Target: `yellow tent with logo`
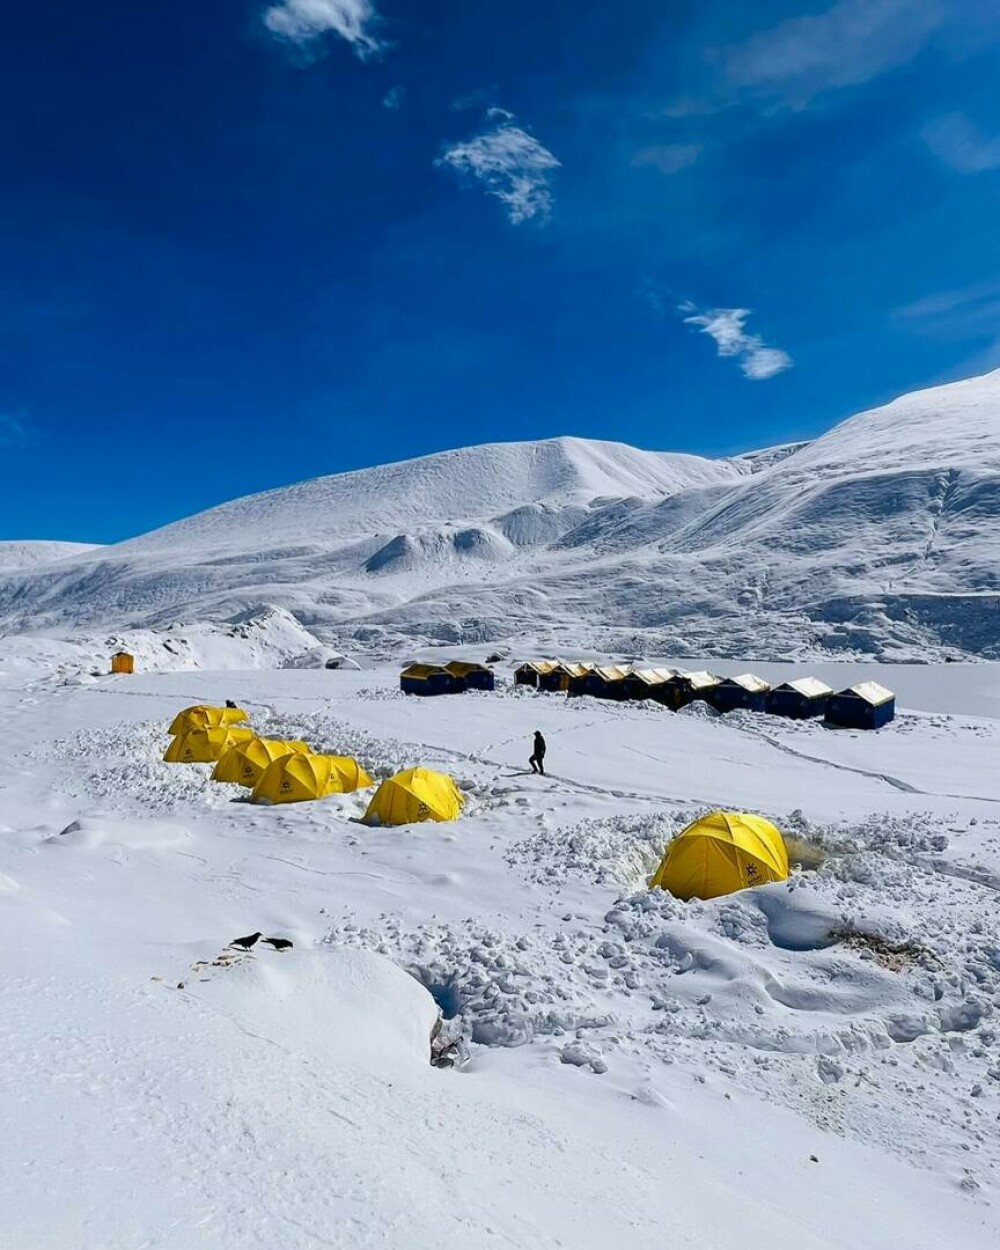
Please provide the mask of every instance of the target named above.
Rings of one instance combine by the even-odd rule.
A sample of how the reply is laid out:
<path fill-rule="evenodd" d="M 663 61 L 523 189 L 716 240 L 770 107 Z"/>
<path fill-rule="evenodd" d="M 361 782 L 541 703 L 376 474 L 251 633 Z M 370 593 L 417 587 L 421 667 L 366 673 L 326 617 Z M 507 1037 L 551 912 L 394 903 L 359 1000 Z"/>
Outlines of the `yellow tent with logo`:
<path fill-rule="evenodd" d="M 373 785 L 373 780 L 357 761 L 349 757 L 292 753 L 276 759 L 265 768 L 253 789 L 251 797 L 253 802 L 284 803 L 319 799 L 334 794 L 351 792 Z"/>
<path fill-rule="evenodd" d="M 449 821 L 459 818 L 465 798 L 451 777 L 428 769 L 414 768 L 400 773 L 382 782 L 372 799 L 363 819 L 367 825 L 402 825 L 429 820 L 438 821 Z"/>
<path fill-rule="evenodd" d="M 211 780 L 239 784 L 252 788 L 270 764 L 288 754 L 307 754 L 312 749 L 304 742 L 295 740 L 289 741 L 255 737 L 247 741 L 236 743 L 218 760 Z"/>
<path fill-rule="evenodd" d="M 661 864 L 650 882 L 650 888 L 661 887 L 683 900 L 694 898 L 708 899 L 772 881 L 785 880 L 789 874 L 788 855 L 782 835 L 774 825 L 761 817 L 745 813 L 715 811 L 691 823 L 668 845 Z"/>
<path fill-rule="evenodd" d="M 201 729 L 216 728 L 244 723 L 250 719 L 244 709 L 227 707 L 215 707 L 207 705 L 196 705 L 183 710 L 174 718 L 167 732 L 176 736 L 192 730 Z"/>
<path fill-rule="evenodd" d="M 163 756 L 165 762 L 199 763 L 215 762 L 233 746 L 239 743 L 248 741 L 255 736 L 253 729 L 236 726 L 225 726 L 221 727 L 191 730 L 175 737 Z"/>

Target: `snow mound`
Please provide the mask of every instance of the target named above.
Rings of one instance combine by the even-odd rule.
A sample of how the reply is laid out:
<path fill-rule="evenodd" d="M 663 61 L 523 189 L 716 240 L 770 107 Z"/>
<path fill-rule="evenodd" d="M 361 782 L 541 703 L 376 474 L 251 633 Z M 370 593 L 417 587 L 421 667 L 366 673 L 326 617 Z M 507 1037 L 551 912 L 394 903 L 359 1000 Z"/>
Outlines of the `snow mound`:
<path fill-rule="evenodd" d="M 369 951 L 336 947 L 308 950 L 296 949 L 280 953 L 263 950 L 252 958 L 242 960 L 198 988 L 196 995 L 258 1033 L 263 1032 L 277 1044 L 286 1044 L 299 1050 L 311 1043 L 315 1058 L 329 1064 L 332 1054 L 370 1070 L 400 1064 L 429 1065 L 431 1036 L 439 1012 L 429 993 L 388 958 Z"/>
<path fill-rule="evenodd" d="M 73 821 L 56 836 L 45 839 L 48 844 L 89 849 L 107 846 L 148 850 L 174 848 L 191 841 L 191 835 L 187 829 L 170 821 L 135 818 L 127 820 L 106 816 L 87 816 Z"/>

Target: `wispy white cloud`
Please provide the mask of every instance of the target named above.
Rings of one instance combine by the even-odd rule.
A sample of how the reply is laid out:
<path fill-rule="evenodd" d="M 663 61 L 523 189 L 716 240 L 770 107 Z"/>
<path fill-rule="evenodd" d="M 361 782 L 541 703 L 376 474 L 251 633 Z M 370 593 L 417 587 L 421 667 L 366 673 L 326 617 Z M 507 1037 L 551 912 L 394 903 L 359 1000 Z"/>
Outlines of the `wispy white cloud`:
<path fill-rule="evenodd" d="M 746 322 L 751 314 L 750 310 L 741 308 L 717 309 L 701 312 L 690 302 L 679 305 L 678 311 L 683 314 L 684 323 L 695 326 L 715 341 L 719 357 L 736 358 L 745 377 L 754 380 L 766 380 L 792 367 L 794 361 L 786 352 L 766 345 L 760 335 L 747 333 Z"/>
<path fill-rule="evenodd" d="M 391 111 L 397 111 L 403 107 L 406 99 L 406 89 L 400 85 L 395 85 L 387 92 L 382 101 L 384 107 Z"/>
<path fill-rule="evenodd" d="M 631 162 L 633 166 L 651 166 L 668 176 L 676 174 L 694 164 L 704 149 L 704 145 L 700 143 L 674 143 L 652 145 L 641 149 L 635 154 Z"/>
<path fill-rule="evenodd" d="M 22 412 L 0 412 L 0 446 L 7 447 L 22 447 L 27 445 L 30 440 L 30 435 L 26 415 Z"/>
<path fill-rule="evenodd" d="M 789 108 L 805 108 L 819 95 L 841 88 L 861 85 L 911 61 L 950 17 L 946 0 L 838 0 L 822 12 L 789 18 L 737 45 L 719 50 L 714 55 L 722 79 L 721 88 L 730 94 L 756 96 Z"/>
<path fill-rule="evenodd" d="M 972 285 L 935 292 L 896 310 L 895 315 L 910 323 L 921 333 L 937 339 L 951 341 L 994 339 L 1000 330 L 1000 274 Z"/>
<path fill-rule="evenodd" d="M 450 107 L 452 111 L 460 112 L 474 109 L 479 110 L 488 109 L 498 94 L 498 84 L 491 84 L 474 90 L 452 100 Z"/>
<path fill-rule="evenodd" d="M 327 35 L 336 35 L 348 42 L 359 57 L 365 58 L 381 51 L 385 45 L 374 33 L 380 20 L 374 4 L 369 0 L 281 0 L 265 10 L 263 17 L 264 24 L 275 36 L 298 45 L 307 45 Z"/>
<path fill-rule="evenodd" d="M 951 113 L 933 120 L 921 131 L 923 140 L 934 155 L 960 173 L 972 174 L 1000 168 L 1000 135 L 989 136 L 983 133 L 968 117 L 961 113 Z"/>
<path fill-rule="evenodd" d="M 505 110 L 491 108 L 487 116 L 492 124 L 471 139 L 448 147 L 434 164 L 449 167 L 480 182 L 488 193 L 501 201 L 511 222 L 518 225 L 533 219 L 542 222 L 548 219 L 552 208 L 551 173 L 560 166 L 559 160 L 533 136 L 514 123 L 514 116 Z"/>
<path fill-rule="evenodd" d="M 1000 273 L 969 286 L 935 292 L 895 310 L 895 315 L 905 321 L 920 335 L 936 341 L 963 344 L 970 353 L 955 364 L 940 380 L 947 381 L 974 376 L 1000 368 Z"/>

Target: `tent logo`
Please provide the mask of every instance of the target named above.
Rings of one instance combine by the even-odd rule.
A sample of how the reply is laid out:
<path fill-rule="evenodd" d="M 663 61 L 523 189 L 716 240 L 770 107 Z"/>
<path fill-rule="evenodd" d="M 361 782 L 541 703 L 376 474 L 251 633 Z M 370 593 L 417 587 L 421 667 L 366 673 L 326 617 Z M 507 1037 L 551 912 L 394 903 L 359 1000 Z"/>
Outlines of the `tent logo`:
<path fill-rule="evenodd" d="M 286 794 L 291 792 L 292 786 L 290 781 L 287 778 L 282 780 L 280 787 L 280 793 Z"/>

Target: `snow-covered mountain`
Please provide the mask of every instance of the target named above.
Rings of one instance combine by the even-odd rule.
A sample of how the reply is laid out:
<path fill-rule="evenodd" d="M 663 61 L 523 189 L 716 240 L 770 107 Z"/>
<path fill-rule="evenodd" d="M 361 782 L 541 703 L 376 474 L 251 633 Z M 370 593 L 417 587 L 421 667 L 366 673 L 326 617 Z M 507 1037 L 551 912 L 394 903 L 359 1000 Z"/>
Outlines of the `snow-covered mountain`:
<path fill-rule="evenodd" d="M 43 540 L 0 541 L 0 574 L 8 573 L 50 563 L 99 550 L 96 545 L 74 542 L 66 542 Z"/>
<path fill-rule="evenodd" d="M 1000 377 L 998 373 L 910 395 L 844 422 L 818 440 L 721 460 L 637 450 L 620 444 L 569 439 L 475 447 L 311 481 L 234 501 L 135 539 L 35 569 L 0 575 L 0 625 L 9 630 L 161 626 L 179 621 L 235 619 L 266 604 L 282 605 L 324 640 L 386 651 L 398 644 L 529 639 L 544 647 L 771 656 L 814 653 L 901 658 L 956 652 L 1000 657 Z"/>

